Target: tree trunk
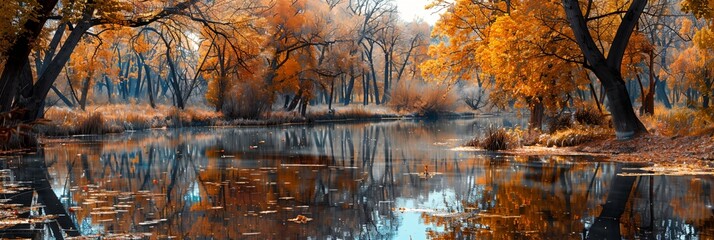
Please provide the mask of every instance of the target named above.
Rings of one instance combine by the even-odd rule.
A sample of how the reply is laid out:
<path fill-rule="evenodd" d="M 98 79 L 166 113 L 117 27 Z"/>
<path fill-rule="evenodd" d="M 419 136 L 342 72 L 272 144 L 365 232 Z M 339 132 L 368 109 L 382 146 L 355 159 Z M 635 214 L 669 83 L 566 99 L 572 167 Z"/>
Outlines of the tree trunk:
<path fill-rule="evenodd" d="M 709 108 L 709 105 L 710 99 L 708 94 L 704 95 L 702 95 L 703 100 L 702 103 L 702 107 L 705 109 Z"/>
<path fill-rule="evenodd" d="M 659 86 L 656 87 L 656 98 L 661 102 L 662 102 L 667 109 L 671 109 L 672 105 L 668 96 L 667 95 L 666 91 L 667 83 L 666 85 L 666 80 L 660 81 L 662 80 L 657 80 Z"/>
<path fill-rule="evenodd" d="M 284 94 L 284 104 L 283 108 L 286 109 L 288 109 L 290 102 L 290 95 L 288 94 Z"/>
<path fill-rule="evenodd" d="M 83 82 L 82 85 L 80 103 L 79 102 L 81 110 L 85 110 L 88 93 L 89 88 L 91 79 L 90 77 L 86 77 Z"/>
<path fill-rule="evenodd" d="M 369 48 L 365 53 L 369 65 L 370 71 L 369 76 L 370 74 L 370 78 L 367 82 L 367 89 L 369 89 L 369 85 L 373 84 L 374 88 L 373 92 L 374 96 L 375 104 L 379 105 L 380 103 L 379 91 L 377 83 L 376 74 L 376 70 L 374 64 L 373 51 L 374 43 L 370 43 Z M 371 84 L 369 80 L 373 80 Z"/>
<path fill-rule="evenodd" d="M 355 83 L 354 68 L 350 68 L 350 77 L 349 81 L 347 85 L 347 88 L 345 93 L 343 93 L 344 97 L 344 105 L 346 106 L 350 104 L 352 99 L 352 95 Z"/>
<path fill-rule="evenodd" d="M 711 95 L 713 91 L 712 86 L 713 84 L 714 86 L 714 82 L 712 79 L 709 74 L 709 73 L 708 69 L 705 73 L 704 82 L 704 87 L 702 94 L 703 101 L 701 106 L 705 109 L 709 108 L 709 104 Z"/>
<path fill-rule="evenodd" d="M 85 15 L 82 20 L 76 25 L 64 42 L 56 56 L 49 64 L 45 70 L 40 76 L 34 85 L 32 93 L 27 102 L 22 107 L 28 110 L 24 119 L 26 121 L 34 121 L 44 109 L 42 109 L 42 104 L 55 80 L 69 59 L 71 54 L 81 39 L 84 34 L 91 26 L 90 20 L 93 9 L 89 6 L 85 11 Z"/>
<path fill-rule="evenodd" d="M 290 104 L 287 109 L 287 111 L 293 111 L 297 107 L 299 102 L 300 102 L 301 98 L 302 98 L 303 90 L 301 87 L 293 98 L 291 103 Z"/>
<path fill-rule="evenodd" d="M 302 117 L 305 117 L 306 115 L 306 111 L 307 107 L 309 104 L 308 100 L 305 98 L 303 98 L 301 102 L 302 102 L 301 110 L 300 112 Z"/>
<path fill-rule="evenodd" d="M 627 90 L 624 85 L 620 84 L 606 90 L 606 95 L 608 99 L 607 109 L 611 114 L 613 123 L 616 133 L 616 137 L 619 139 L 629 139 L 639 134 L 646 133 L 647 131 L 643 124 L 639 120 L 635 114 L 628 96 Z"/>
<path fill-rule="evenodd" d="M 69 108 L 73 108 L 74 106 L 74 104 L 62 93 L 53 85 L 51 88 L 53 91 Z"/>
<path fill-rule="evenodd" d="M 620 219 L 625 210 L 626 205 L 628 201 L 630 193 L 634 184 L 636 177 L 614 175 L 613 183 L 605 203 L 602 207 L 600 215 L 596 218 L 594 223 L 590 228 L 588 233 L 585 239 L 621 239 L 620 226 Z M 622 166 L 618 166 L 617 169 L 616 174 L 622 173 Z"/>
<path fill-rule="evenodd" d="M 153 85 L 151 79 L 150 68 L 148 64 L 146 64 L 145 59 L 141 53 L 137 53 L 139 59 L 143 64 L 142 63 L 145 73 L 146 80 L 147 86 L 147 92 L 149 97 L 150 103 L 150 105 L 152 109 L 156 108 L 154 97 Z M 141 71 L 141 69 L 138 70 Z"/>
<path fill-rule="evenodd" d="M 385 63 L 384 64 L 384 86 L 382 98 L 382 102 L 385 103 L 389 100 L 389 89 L 390 85 L 391 69 L 390 71 L 391 66 L 390 61 L 390 57 L 388 53 L 385 53 L 384 56 Z"/>
<path fill-rule="evenodd" d="M 647 133 L 647 130 L 637 117 L 633 109 L 626 86 L 621 74 L 621 65 L 623 56 L 633 30 L 639 19 L 639 17 L 647 4 L 647 0 L 634 0 L 630 6 L 619 27 L 610 48 L 607 59 L 599 49 L 593 39 L 581 10 L 578 0 L 563 0 L 564 7 L 569 23 L 579 47 L 584 55 L 591 69 L 605 88 L 607 99 L 608 97 L 607 107 L 611 114 L 617 138 L 620 139 L 628 139 L 640 134 Z"/>
<path fill-rule="evenodd" d="M 334 92 L 335 78 L 332 78 L 331 80 L 331 84 L 329 96 L 328 103 L 328 110 L 332 110 L 332 104 L 334 96 Z"/>
<path fill-rule="evenodd" d="M 23 31 L 15 40 L 6 53 L 7 58 L 4 62 L 5 64 L 2 68 L 2 72 L 0 75 L 0 112 L 8 111 L 14 106 L 20 79 L 26 65 L 29 64 L 29 55 L 33 46 L 36 42 L 48 18 L 52 13 L 52 11 L 58 2 L 58 0 L 41 0 L 37 1 L 40 6 L 36 9 L 37 15 L 27 20 L 22 27 Z"/>
<path fill-rule="evenodd" d="M 640 109 L 640 114 L 643 115 L 647 114 L 648 115 L 653 115 L 654 113 L 654 91 L 653 87 L 657 86 L 656 85 L 652 80 L 651 78 L 650 81 L 650 87 L 649 87 L 646 92 L 645 89 L 641 80 L 640 76 L 638 74 L 637 79 L 637 80 L 639 84 L 641 95 L 641 99 L 642 105 Z M 649 77 L 652 78 L 652 76 Z"/>
<path fill-rule="evenodd" d="M 539 100 L 538 102 L 532 103 L 531 106 L 531 114 L 529 120 L 529 129 L 532 129 L 541 130 L 543 121 L 544 113 L 544 105 Z"/>
<path fill-rule="evenodd" d="M 142 86 L 143 78 L 143 70 L 142 61 L 139 59 L 137 59 L 136 64 L 137 69 L 136 86 L 133 96 L 137 103 L 141 102 L 140 101 L 140 94 Z"/>
<path fill-rule="evenodd" d="M 363 89 L 363 105 L 368 105 L 369 101 L 369 86 L 370 84 L 369 79 L 369 75 L 365 74 L 364 75 L 364 71 L 362 75 Z"/>
<path fill-rule="evenodd" d="M 107 89 L 107 95 L 108 101 L 110 104 L 113 103 L 112 97 L 113 91 L 113 82 L 107 75 L 103 75 L 104 80 L 106 89 Z"/>
<path fill-rule="evenodd" d="M 601 105 L 593 85 L 591 82 L 589 85 L 591 93 L 593 97 L 599 112 L 601 113 L 603 112 L 602 109 Z"/>

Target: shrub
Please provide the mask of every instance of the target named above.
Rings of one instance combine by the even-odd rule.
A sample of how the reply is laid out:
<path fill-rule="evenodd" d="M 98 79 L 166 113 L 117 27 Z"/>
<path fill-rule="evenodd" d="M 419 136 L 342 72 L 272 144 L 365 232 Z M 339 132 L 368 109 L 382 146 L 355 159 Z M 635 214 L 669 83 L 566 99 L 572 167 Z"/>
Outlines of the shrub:
<path fill-rule="evenodd" d="M 528 129 L 524 131 L 520 131 L 519 135 L 522 143 L 522 145 L 529 146 L 533 146 L 537 144 L 542 134 L 539 130 L 535 129 Z"/>
<path fill-rule="evenodd" d="M 548 132 L 551 133 L 561 130 L 569 128 L 573 126 L 571 114 L 557 114 L 557 115 L 551 118 L 547 121 Z"/>
<path fill-rule="evenodd" d="M 375 117 L 377 114 L 371 112 L 362 106 L 354 106 L 356 107 L 352 107 L 339 111 L 335 110 L 334 115 L 336 118 L 353 119 L 368 118 Z"/>
<path fill-rule="evenodd" d="M 433 88 L 428 88 L 429 90 L 423 91 L 423 95 L 422 100 L 419 107 L 419 114 L 423 116 L 431 117 L 435 117 L 440 114 L 449 112 L 453 111 L 457 98 L 452 94 L 450 92 L 448 88 L 441 86 Z"/>
<path fill-rule="evenodd" d="M 407 84 L 403 81 L 402 81 L 392 89 L 391 96 L 389 101 L 388 106 L 398 112 L 414 112 L 417 108 L 417 103 L 421 101 L 421 97 L 422 87 L 415 84 Z"/>
<path fill-rule="evenodd" d="M 586 125 L 602 125 L 604 122 L 604 115 L 597 110 L 592 108 L 580 108 L 575 111 L 574 115 L 575 121 L 581 124 Z"/>
<path fill-rule="evenodd" d="M 259 119 L 264 113 L 270 109 L 271 103 L 270 95 L 267 91 L 262 89 L 256 83 L 242 83 L 241 85 L 235 86 L 231 94 L 228 95 L 222 109 L 223 114 L 228 118 L 237 119 L 241 118 L 246 119 Z"/>
<path fill-rule="evenodd" d="M 435 117 L 443 113 L 454 111 L 457 98 L 449 91 L 448 87 L 428 84 L 424 85 L 420 84 L 406 84 L 404 80 L 396 86 L 392 91 L 390 100 L 388 106 L 398 112 L 407 112 L 429 117 Z"/>

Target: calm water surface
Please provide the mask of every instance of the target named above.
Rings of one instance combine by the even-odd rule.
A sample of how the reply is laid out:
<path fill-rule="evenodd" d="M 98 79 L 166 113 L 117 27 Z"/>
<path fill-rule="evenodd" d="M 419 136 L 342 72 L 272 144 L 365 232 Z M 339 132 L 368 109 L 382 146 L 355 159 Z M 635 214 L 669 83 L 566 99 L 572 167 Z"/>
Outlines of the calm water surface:
<path fill-rule="evenodd" d="M 550 156 L 528 157 L 455 149 L 489 125 L 514 125 L 508 121 L 496 118 L 429 122 L 404 121 L 306 126 L 302 125 L 253 128 L 207 128 L 176 130 L 156 130 L 98 137 L 86 137 L 48 145 L 36 155 L 47 163 L 52 187 L 84 235 L 132 233 L 149 238 L 209 239 L 404 239 L 444 238 L 499 239 L 527 238 L 548 239 L 580 239 L 588 231 L 594 236 L 671 239 L 713 238 L 711 176 L 685 177 L 660 176 L 618 177 L 617 173 L 631 171 L 632 166 L 610 163 L 589 156 Z"/>

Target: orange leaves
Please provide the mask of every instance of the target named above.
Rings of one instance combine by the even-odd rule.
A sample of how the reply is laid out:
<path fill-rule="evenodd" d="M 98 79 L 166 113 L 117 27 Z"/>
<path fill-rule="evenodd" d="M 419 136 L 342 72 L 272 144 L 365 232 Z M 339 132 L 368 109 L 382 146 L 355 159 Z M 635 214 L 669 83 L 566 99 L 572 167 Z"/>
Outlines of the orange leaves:
<path fill-rule="evenodd" d="M 709 27 L 705 27 L 701 29 L 700 29 L 694 34 L 693 41 L 695 46 L 700 49 L 706 51 L 710 51 L 714 50 L 714 32 Z"/>
<path fill-rule="evenodd" d="M 714 41 L 714 34 L 709 27 L 705 27 L 696 31 L 693 38 L 693 45 L 679 53 L 673 62 L 669 66 L 675 79 L 669 82 L 674 88 L 685 89 L 691 88 L 706 93 L 710 93 L 714 91 L 712 81 L 712 72 L 714 72 L 714 44 L 710 41 Z"/>
<path fill-rule="evenodd" d="M 712 19 L 714 19 L 714 1 L 708 0 L 685 0 L 681 2 L 682 10 L 686 12 L 693 13 L 695 17 L 707 19 L 711 23 Z"/>
<path fill-rule="evenodd" d="M 136 39 L 136 40 L 132 42 L 132 46 L 134 51 L 138 53 L 144 53 L 148 52 L 152 48 L 148 42 L 144 34 L 139 34 Z"/>
<path fill-rule="evenodd" d="M 643 71 L 641 63 L 646 60 L 649 53 L 655 50 L 653 45 L 642 32 L 634 32 L 631 37 L 622 62 L 623 76 L 626 78 L 634 78 Z"/>
<path fill-rule="evenodd" d="M 579 85 L 584 83 L 577 73 L 583 71 L 578 64 L 566 60 L 579 55 L 578 49 L 574 42 L 568 41 L 568 32 L 557 32 L 556 29 L 565 29 L 564 14 L 559 3 L 551 1 L 538 1 L 512 2 L 512 6 L 505 6 L 506 2 L 492 3 L 476 3 L 469 1 L 457 1 L 450 11 L 443 15 L 433 33 L 448 40 L 448 44 L 443 42 L 430 48 L 430 55 L 434 58 L 421 65 L 423 71 L 434 76 L 446 76 L 450 74 L 452 80 L 463 79 L 476 79 L 477 75 L 482 73 L 491 76 L 496 90 L 492 96 L 496 100 L 508 101 L 515 99 L 522 101 L 543 101 L 548 106 L 557 106 L 568 93 L 575 90 Z"/>

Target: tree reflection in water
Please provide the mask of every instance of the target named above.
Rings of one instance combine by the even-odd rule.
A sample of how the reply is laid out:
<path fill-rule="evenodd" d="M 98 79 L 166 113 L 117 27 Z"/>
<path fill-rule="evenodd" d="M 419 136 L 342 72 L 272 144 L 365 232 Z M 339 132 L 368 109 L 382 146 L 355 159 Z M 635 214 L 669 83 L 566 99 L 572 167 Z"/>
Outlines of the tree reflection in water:
<path fill-rule="evenodd" d="M 199 129 L 168 131 L 160 130 L 102 137 L 48 145 L 38 156 L 50 165 L 51 184 L 84 234 L 105 233 L 153 233 L 152 237 L 203 238 L 230 239 L 252 237 L 260 239 L 318 237 L 379 239 L 388 238 L 402 239 L 431 237 L 442 239 L 581 238 L 588 234 L 593 237 L 607 226 L 605 233 L 620 233 L 623 238 L 654 237 L 675 238 L 707 235 L 712 233 L 711 179 L 707 177 L 617 177 L 623 166 L 580 156 L 519 157 L 479 152 L 462 152 L 450 150 L 493 122 L 481 120 L 458 120 L 429 123 L 404 122 L 227 129 Z M 313 219 L 305 224 L 288 221 L 300 215 Z M 605 211 L 611 206 L 622 211 Z M 614 196 L 612 189 L 619 189 Z"/>

